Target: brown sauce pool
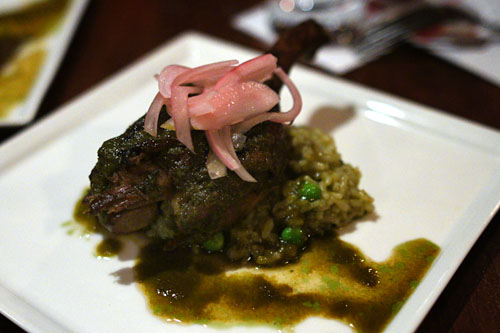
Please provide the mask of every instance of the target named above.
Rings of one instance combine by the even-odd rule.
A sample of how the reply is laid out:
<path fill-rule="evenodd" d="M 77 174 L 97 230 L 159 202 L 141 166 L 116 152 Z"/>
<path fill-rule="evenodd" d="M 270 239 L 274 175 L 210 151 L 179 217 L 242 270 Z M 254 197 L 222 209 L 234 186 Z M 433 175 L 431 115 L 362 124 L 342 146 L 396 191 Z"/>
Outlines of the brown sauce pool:
<path fill-rule="evenodd" d="M 379 332 L 387 325 L 416 287 L 439 252 L 439 247 L 428 240 L 418 239 L 403 243 L 395 248 L 390 258 L 383 262 L 375 262 L 365 257 L 358 249 L 334 236 L 313 240 L 297 262 L 278 267 L 242 266 L 229 261 L 221 254 L 211 254 L 195 249 L 181 249 L 171 252 L 164 252 L 160 243 L 152 242 L 142 248 L 134 268 L 135 280 L 145 296 L 152 313 L 170 322 L 189 324 L 202 324 L 218 327 L 228 327 L 236 325 L 265 325 L 279 329 L 292 327 L 309 317 L 319 317 L 341 320 L 359 332 Z M 95 251 L 108 257 L 119 253 L 122 243 L 116 238 L 104 238 Z M 77 205 L 73 219 L 82 223 L 92 232 L 99 231 L 95 220 L 82 213 L 84 207 Z"/>

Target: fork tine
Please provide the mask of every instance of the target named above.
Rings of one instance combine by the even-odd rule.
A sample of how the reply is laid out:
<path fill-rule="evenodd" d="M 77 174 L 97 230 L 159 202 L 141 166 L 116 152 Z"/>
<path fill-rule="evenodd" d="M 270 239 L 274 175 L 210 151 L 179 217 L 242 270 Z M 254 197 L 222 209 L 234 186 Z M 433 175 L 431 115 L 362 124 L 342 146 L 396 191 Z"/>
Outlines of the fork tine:
<path fill-rule="evenodd" d="M 399 17 L 389 22 L 370 29 L 357 40 L 353 41 L 354 50 L 358 53 L 364 56 L 373 56 L 389 50 L 393 46 L 407 39 L 416 31 L 421 29 L 438 23 L 450 18 L 463 17 L 462 13 L 452 8 L 437 7 L 432 5 L 422 5 Z"/>

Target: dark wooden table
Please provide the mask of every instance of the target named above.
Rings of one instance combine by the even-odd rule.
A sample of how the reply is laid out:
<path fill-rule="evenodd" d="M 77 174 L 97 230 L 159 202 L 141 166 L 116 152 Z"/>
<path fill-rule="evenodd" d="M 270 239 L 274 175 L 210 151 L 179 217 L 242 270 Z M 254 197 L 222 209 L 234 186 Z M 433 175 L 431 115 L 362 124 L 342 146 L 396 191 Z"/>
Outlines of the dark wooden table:
<path fill-rule="evenodd" d="M 231 27 L 231 18 L 236 13 L 262 2 L 257 0 L 206 1 L 200 0 L 169 1 L 165 0 L 95 0 L 90 2 L 59 70 L 42 103 L 34 123 L 104 79 L 178 34 L 188 30 L 199 31 L 260 50 L 265 50 L 265 46 Z M 500 87 L 492 84 L 419 49 L 406 45 L 385 56 L 345 75 L 346 79 L 424 104 L 496 129 L 500 129 Z M 419 328 L 418 332 L 500 332 L 500 214 L 497 214 L 483 233 Z M 0 142 L 4 141 L 31 124 L 21 127 L 0 128 Z M 19 327 L 0 315 L 0 331 L 23 332 Z"/>

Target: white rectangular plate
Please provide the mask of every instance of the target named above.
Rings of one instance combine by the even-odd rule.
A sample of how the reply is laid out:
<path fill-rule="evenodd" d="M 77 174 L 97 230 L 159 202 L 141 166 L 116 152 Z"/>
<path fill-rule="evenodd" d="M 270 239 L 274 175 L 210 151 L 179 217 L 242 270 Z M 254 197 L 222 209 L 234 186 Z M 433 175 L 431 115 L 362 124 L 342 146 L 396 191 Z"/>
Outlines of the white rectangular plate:
<path fill-rule="evenodd" d="M 254 56 L 256 52 L 194 33 L 188 33 L 176 39 L 12 139 L 0 147 L 0 310 L 21 326 L 33 332 L 112 332 L 194 331 L 203 327 L 168 324 L 149 313 L 143 296 L 136 286 L 119 284 L 114 272 L 134 265 L 133 259 L 96 260 L 93 251 L 100 238 L 96 235 L 86 240 L 67 235 L 61 223 L 71 219 L 74 206 L 88 182 L 88 175 L 96 161 L 96 153 L 103 141 L 119 134 L 146 111 L 157 89 L 153 75 L 171 63 L 195 66 L 210 62 L 236 58 L 242 61 Z M 290 74 L 303 94 L 304 107 L 297 123 L 317 126 L 332 134 L 345 161 L 359 167 L 363 173 L 361 185 L 374 197 L 378 220 L 355 224 L 351 231 L 342 235 L 343 239 L 356 245 L 367 255 L 376 260 L 383 260 L 397 244 L 423 236 L 439 245 L 442 251 L 419 286 L 387 328 L 391 332 L 413 331 L 431 307 L 475 241 L 497 210 L 500 200 L 500 132 L 442 114 L 437 111 L 321 74 L 298 66 Z M 311 318 L 297 326 L 297 332 L 342 330 L 349 331 L 348 327 L 337 321 Z M 285 108 L 292 102 L 285 92 L 282 100 Z"/>
<path fill-rule="evenodd" d="M 26 98 L 9 112 L 7 116 L 0 118 L 0 126 L 4 126 L 21 125 L 30 122 L 34 117 L 45 93 L 48 89 L 53 78 L 59 66 L 79 20 L 89 0 L 72 0 L 69 5 L 58 27 L 52 32 L 48 36 L 44 37 L 44 48 L 46 49 L 47 55 L 34 81 L 30 83 L 32 87 Z M 19 10 L 39 0 L 8 0 L 0 5 L 0 14 L 14 10 Z"/>

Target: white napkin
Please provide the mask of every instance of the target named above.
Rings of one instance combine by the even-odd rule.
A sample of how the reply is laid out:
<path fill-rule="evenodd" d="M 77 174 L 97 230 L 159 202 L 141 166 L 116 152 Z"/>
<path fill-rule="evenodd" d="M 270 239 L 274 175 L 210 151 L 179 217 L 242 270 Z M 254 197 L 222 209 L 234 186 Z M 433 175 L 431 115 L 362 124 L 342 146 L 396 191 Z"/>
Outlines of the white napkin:
<path fill-rule="evenodd" d="M 500 85 L 500 44 L 490 44 L 484 46 L 472 48 L 466 48 L 452 47 L 440 48 L 429 45 L 429 50 L 434 54 L 454 63 L 459 66 L 488 80 L 495 84 Z M 271 26 L 266 6 L 262 5 L 243 12 L 236 16 L 233 21 L 233 25 L 238 29 L 269 44 L 273 43 L 277 36 Z M 354 52 L 349 47 L 345 47 L 328 45 L 320 49 L 316 54 L 313 63 L 338 74 L 343 74 L 364 64 L 364 61 Z M 486 19 L 492 22 L 500 21 L 500 1 L 476 0 L 463 0 L 463 4 L 472 8 L 478 13 Z"/>

